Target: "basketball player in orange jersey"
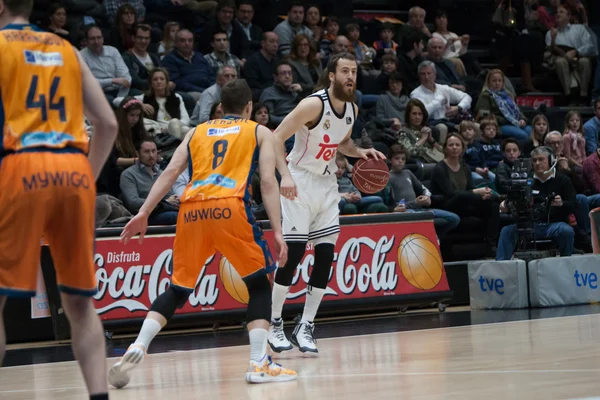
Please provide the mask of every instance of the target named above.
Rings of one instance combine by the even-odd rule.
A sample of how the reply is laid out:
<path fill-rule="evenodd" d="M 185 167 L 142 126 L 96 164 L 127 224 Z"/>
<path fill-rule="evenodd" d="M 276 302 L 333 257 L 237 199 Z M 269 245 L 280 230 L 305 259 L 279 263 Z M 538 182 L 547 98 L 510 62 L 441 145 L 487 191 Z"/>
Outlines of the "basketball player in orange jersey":
<path fill-rule="evenodd" d="M 121 235 L 126 244 L 138 232 L 142 241 L 147 228 L 149 214 L 166 194 L 181 173 L 189 167 L 191 179 L 181 198 L 173 251 L 173 273 L 170 287 L 153 303 L 137 339 L 109 372 L 109 383 L 118 388 L 125 386 L 130 380 L 128 372 L 142 362 L 151 341 L 173 315 L 176 309 L 183 306 L 196 285 L 198 276 L 208 258 L 218 251 L 231 262 L 246 284 L 249 294 L 247 319 L 250 342 L 250 361 L 245 380 L 251 383 L 277 382 L 295 380 L 296 373 L 272 362 L 266 351 L 271 308 L 271 285 L 266 275 L 276 269 L 260 226 L 256 222 L 251 210 L 250 181 L 258 165 L 261 178 L 261 192 L 273 231 L 280 263 L 285 263 L 288 249 L 282 236 L 279 191 L 275 173 L 276 162 L 271 131 L 248 119 L 252 110 L 252 92 L 245 80 L 233 80 L 222 87 L 221 104 L 225 116 L 221 119 L 209 121 L 190 131 L 176 151 L 167 168 L 155 183 L 139 213 L 127 225 Z"/>
<path fill-rule="evenodd" d="M 95 182 L 112 148 L 117 132 L 116 119 L 98 83 L 75 49 L 66 41 L 53 34 L 42 31 L 27 21 L 33 6 L 33 0 L 0 0 L 0 108 L 0 118 L 3 126 L 0 135 L 0 244 L 0 317 L 8 296 L 35 296 L 42 236 L 49 245 L 54 263 L 63 306 L 70 323 L 73 351 L 79 363 L 91 399 L 108 399 L 106 377 L 105 344 L 103 329 L 91 298 L 96 292 L 93 246 L 95 230 Z M 96 129 L 91 144 L 84 126 L 84 111 Z M 4 322 L 0 320 L 0 362 L 5 350 Z"/>
<path fill-rule="evenodd" d="M 335 161 L 337 150 L 349 157 L 385 159 L 384 155 L 373 149 L 358 149 L 350 137 L 358 109 L 354 102 L 358 67 L 353 54 L 341 53 L 331 57 L 327 68 L 330 86 L 307 97 L 285 118 L 275 132 L 276 145 L 275 149 L 278 155 L 277 168 L 282 177 L 281 184 L 283 224 L 283 234 L 289 249 L 289 256 L 286 264 L 277 270 L 273 289 L 272 318 L 269 336 L 269 343 L 273 351 L 280 352 L 292 349 L 293 343 L 301 352 L 318 353 L 314 336 L 314 319 L 326 289 L 334 256 L 334 249 L 339 233 L 339 196 L 336 174 L 337 167 Z M 291 337 L 291 345 L 285 335 L 281 315 L 283 306 L 297 267 L 303 258 L 308 240 L 313 243 L 315 255 L 313 267 L 308 284 L 305 306 L 301 321 L 295 328 Z M 283 143 L 295 134 L 295 144 L 286 161 Z"/>

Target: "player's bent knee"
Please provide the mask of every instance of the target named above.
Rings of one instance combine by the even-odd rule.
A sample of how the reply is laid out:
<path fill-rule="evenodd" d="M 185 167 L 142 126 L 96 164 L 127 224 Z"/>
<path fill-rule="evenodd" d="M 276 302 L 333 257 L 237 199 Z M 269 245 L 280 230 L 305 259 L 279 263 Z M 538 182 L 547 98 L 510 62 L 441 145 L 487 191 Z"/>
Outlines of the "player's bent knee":
<path fill-rule="evenodd" d="M 150 310 L 158 313 L 168 320 L 172 317 L 176 309 L 183 307 L 183 306 L 189 297 L 191 291 L 175 287 L 171 285 L 168 289 L 153 302 Z"/>
<path fill-rule="evenodd" d="M 271 317 L 271 285 L 266 275 L 261 275 L 244 278 L 249 294 L 249 299 L 247 311 L 247 323 L 257 320 L 263 320 L 270 321 Z"/>
<path fill-rule="evenodd" d="M 290 286 L 292 282 L 295 271 L 297 267 L 300 263 L 304 255 L 306 247 L 306 242 L 289 242 L 288 245 L 288 258 L 284 266 L 277 269 L 275 275 L 275 283 L 284 286 Z"/>
<path fill-rule="evenodd" d="M 334 258 L 335 247 L 334 244 L 328 243 L 321 243 L 315 246 L 315 258 L 312 272 L 308 284 L 316 288 L 325 289 L 329 280 L 332 265 Z"/>

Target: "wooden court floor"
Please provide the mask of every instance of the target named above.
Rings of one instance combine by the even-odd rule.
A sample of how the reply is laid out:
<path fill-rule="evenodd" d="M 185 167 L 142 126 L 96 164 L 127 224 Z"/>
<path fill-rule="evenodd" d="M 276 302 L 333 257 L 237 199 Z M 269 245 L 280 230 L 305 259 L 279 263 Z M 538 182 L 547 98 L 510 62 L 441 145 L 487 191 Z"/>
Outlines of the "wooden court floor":
<path fill-rule="evenodd" d="M 243 379 L 249 351 L 247 346 L 151 354 L 133 374 L 131 383 L 124 390 L 111 389 L 110 399 L 211 399 L 269 400 L 274 399 L 349 399 L 565 399 L 600 398 L 600 345 L 600 314 L 588 315 L 371 335 L 322 339 L 318 341 L 320 353 L 318 357 L 306 357 L 296 351 L 280 355 L 276 358 L 287 367 L 296 369 L 300 375 L 298 382 L 257 385 L 249 385 Z M 87 399 L 83 382 L 75 362 L 0 368 L 0 399 L 28 400 L 33 399 Z"/>

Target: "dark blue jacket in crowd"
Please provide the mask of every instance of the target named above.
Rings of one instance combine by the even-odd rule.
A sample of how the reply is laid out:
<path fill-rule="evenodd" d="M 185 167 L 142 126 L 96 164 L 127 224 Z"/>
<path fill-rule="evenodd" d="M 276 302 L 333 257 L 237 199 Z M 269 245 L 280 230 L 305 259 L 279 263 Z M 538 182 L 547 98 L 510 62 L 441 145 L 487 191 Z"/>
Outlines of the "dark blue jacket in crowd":
<path fill-rule="evenodd" d="M 490 169 L 495 169 L 498 165 L 503 159 L 503 154 L 501 148 L 501 142 L 498 140 L 492 140 L 491 144 L 480 142 L 480 150 L 481 156 L 485 162 L 485 166 Z"/>
<path fill-rule="evenodd" d="M 477 139 L 473 143 L 468 145 L 464 157 L 464 162 L 469 166 L 470 170 L 474 172 L 478 168 L 486 168 L 485 160 L 483 157 L 483 153 L 481 149 L 481 144 Z"/>
<path fill-rule="evenodd" d="M 189 92 L 201 92 L 216 83 L 215 71 L 200 52 L 195 52 L 191 62 L 186 61 L 176 50 L 173 50 L 162 59 L 162 66 L 166 68 L 169 72 L 170 78 L 176 85 L 176 91 Z"/>

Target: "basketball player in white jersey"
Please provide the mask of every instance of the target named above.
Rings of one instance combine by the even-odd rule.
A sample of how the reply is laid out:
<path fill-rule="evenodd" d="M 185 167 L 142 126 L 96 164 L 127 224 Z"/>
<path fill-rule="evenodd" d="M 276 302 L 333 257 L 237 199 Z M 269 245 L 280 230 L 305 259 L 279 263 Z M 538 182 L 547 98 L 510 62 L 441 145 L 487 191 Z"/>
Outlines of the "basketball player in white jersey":
<path fill-rule="evenodd" d="M 269 333 L 269 343 L 273 351 L 280 352 L 293 349 L 292 345 L 285 336 L 281 316 L 283 306 L 297 267 L 303 257 L 308 242 L 313 242 L 315 255 L 314 263 L 308 286 L 305 306 L 301 322 L 296 326 L 290 341 L 303 352 L 318 353 L 313 333 L 314 329 L 313 322 L 326 289 L 334 256 L 334 247 L 340 231 L 338 204 L 340 200 L 336 176 L 335 156 L 337 151 L 354 158 L 386 159 L 383 154 L 373 149 L 358 149 L 350 137 L 358 109 L 354 102 L 358 67 L 354 56 L 348 52 L 332 56 L 328 64 L 329 88 L 316 92 L 302 101 L 283 121 L 275 132 L 277 159 L 277 168 L 282 177 L 280 190 L 282 196 L 283 236 L 288 246 L 288 261 L 276 271 L 272 300 L 272 318 Z M 284 142 L 295 134 L 294 146 L 286 161 L 284 153 Z"/>

